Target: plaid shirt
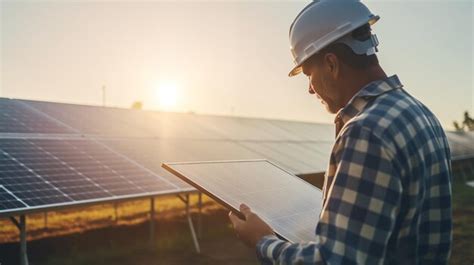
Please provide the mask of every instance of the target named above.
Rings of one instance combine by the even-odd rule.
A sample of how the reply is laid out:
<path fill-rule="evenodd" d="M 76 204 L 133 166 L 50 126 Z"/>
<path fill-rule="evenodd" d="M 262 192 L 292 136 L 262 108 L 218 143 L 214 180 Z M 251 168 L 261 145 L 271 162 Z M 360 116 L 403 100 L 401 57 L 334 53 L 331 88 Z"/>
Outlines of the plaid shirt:
<path fill-rule="evenodd" d="M 313 242 L 290 243 L 273 236 L 264 236 L 257 245 L 257 256 L 263 264 L 443 264 L 447 264 L 450 253 L 452 237 L 451 202 L 451 171 L 449 147 L 443 130 L 435 116 L 422 104 L 404 90 L 396 75 L 385 79 L 373 82 L 361 89 L 337 115 L 336 119 L 337 137 L 332 151 L 323 189 L 324 203 L 320 218 L 315 230 L 315 238 Z"/>

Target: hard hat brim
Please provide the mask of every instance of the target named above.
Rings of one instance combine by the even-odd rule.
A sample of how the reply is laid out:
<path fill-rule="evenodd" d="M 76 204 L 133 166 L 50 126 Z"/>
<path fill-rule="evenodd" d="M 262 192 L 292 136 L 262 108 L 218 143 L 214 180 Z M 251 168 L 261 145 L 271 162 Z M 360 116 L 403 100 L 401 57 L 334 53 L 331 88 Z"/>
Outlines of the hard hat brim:
<path fill-rule="evenodd" d="M 298 65 L 292 69 L 289 73 L 288 76 L 291 77 L 295 76 L 301 73 L 302 71 L 302 66 L 300 65 Z"/>

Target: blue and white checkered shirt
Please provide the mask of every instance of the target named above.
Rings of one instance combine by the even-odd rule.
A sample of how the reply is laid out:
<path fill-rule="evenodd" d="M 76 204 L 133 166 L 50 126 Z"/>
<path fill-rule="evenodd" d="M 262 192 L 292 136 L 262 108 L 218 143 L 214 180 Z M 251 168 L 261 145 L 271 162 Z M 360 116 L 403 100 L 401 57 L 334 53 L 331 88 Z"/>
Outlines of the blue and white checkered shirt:
<path fill-rule="evenodd" d="M 403 89 L 398 77 L 394 75 L 386 79 L 373 82 L 361 89 L 336 116 L 336 127 L 339 131 L 332 151 L 323 189 L 324 195 L 324 205 L 315 230 L 314 242 L 287 243 L 274 236 L 267 236 L 261 239 L 257 245 L 257 256 L 263 264 L 447 264 L 450 253 L 452 237 L 451 202 L 451 176 L 450 153 L 446 136 L 439 122 L 427 108 Z"/>

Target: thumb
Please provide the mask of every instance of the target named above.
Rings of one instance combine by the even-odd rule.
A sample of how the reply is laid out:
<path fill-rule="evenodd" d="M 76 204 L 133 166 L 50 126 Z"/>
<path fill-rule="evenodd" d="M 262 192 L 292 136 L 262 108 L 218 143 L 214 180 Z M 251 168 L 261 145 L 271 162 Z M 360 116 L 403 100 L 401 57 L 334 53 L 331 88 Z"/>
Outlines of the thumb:
<path fill-rule="evenodd" d="M 229 213 L 229 218 L 234 228 L 235 228 L 240 225 L 240 224 L 244 222 L 236 215 L 231 211 Z"/>
<path fill-rule="evenodd" d="M 250 208 L 250 207 L 245 204 L 241 204 L 240 207 L 240 212 L 245 216 L 246 220 L 247 220 L 250 215 L 251 213 L 252 215 L 252 212 Z"/>

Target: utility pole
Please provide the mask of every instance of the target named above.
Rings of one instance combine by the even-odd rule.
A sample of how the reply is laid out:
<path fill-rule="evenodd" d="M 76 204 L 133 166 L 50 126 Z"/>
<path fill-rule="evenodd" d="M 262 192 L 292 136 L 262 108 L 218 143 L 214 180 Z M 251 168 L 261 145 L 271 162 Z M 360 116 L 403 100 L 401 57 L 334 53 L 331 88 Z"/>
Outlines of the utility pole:
<path fill-rule="evenodd" d="M 106 87 L 104 84 L 102 87 L 102 106 L 105 107 L 106 105 Z"/>

